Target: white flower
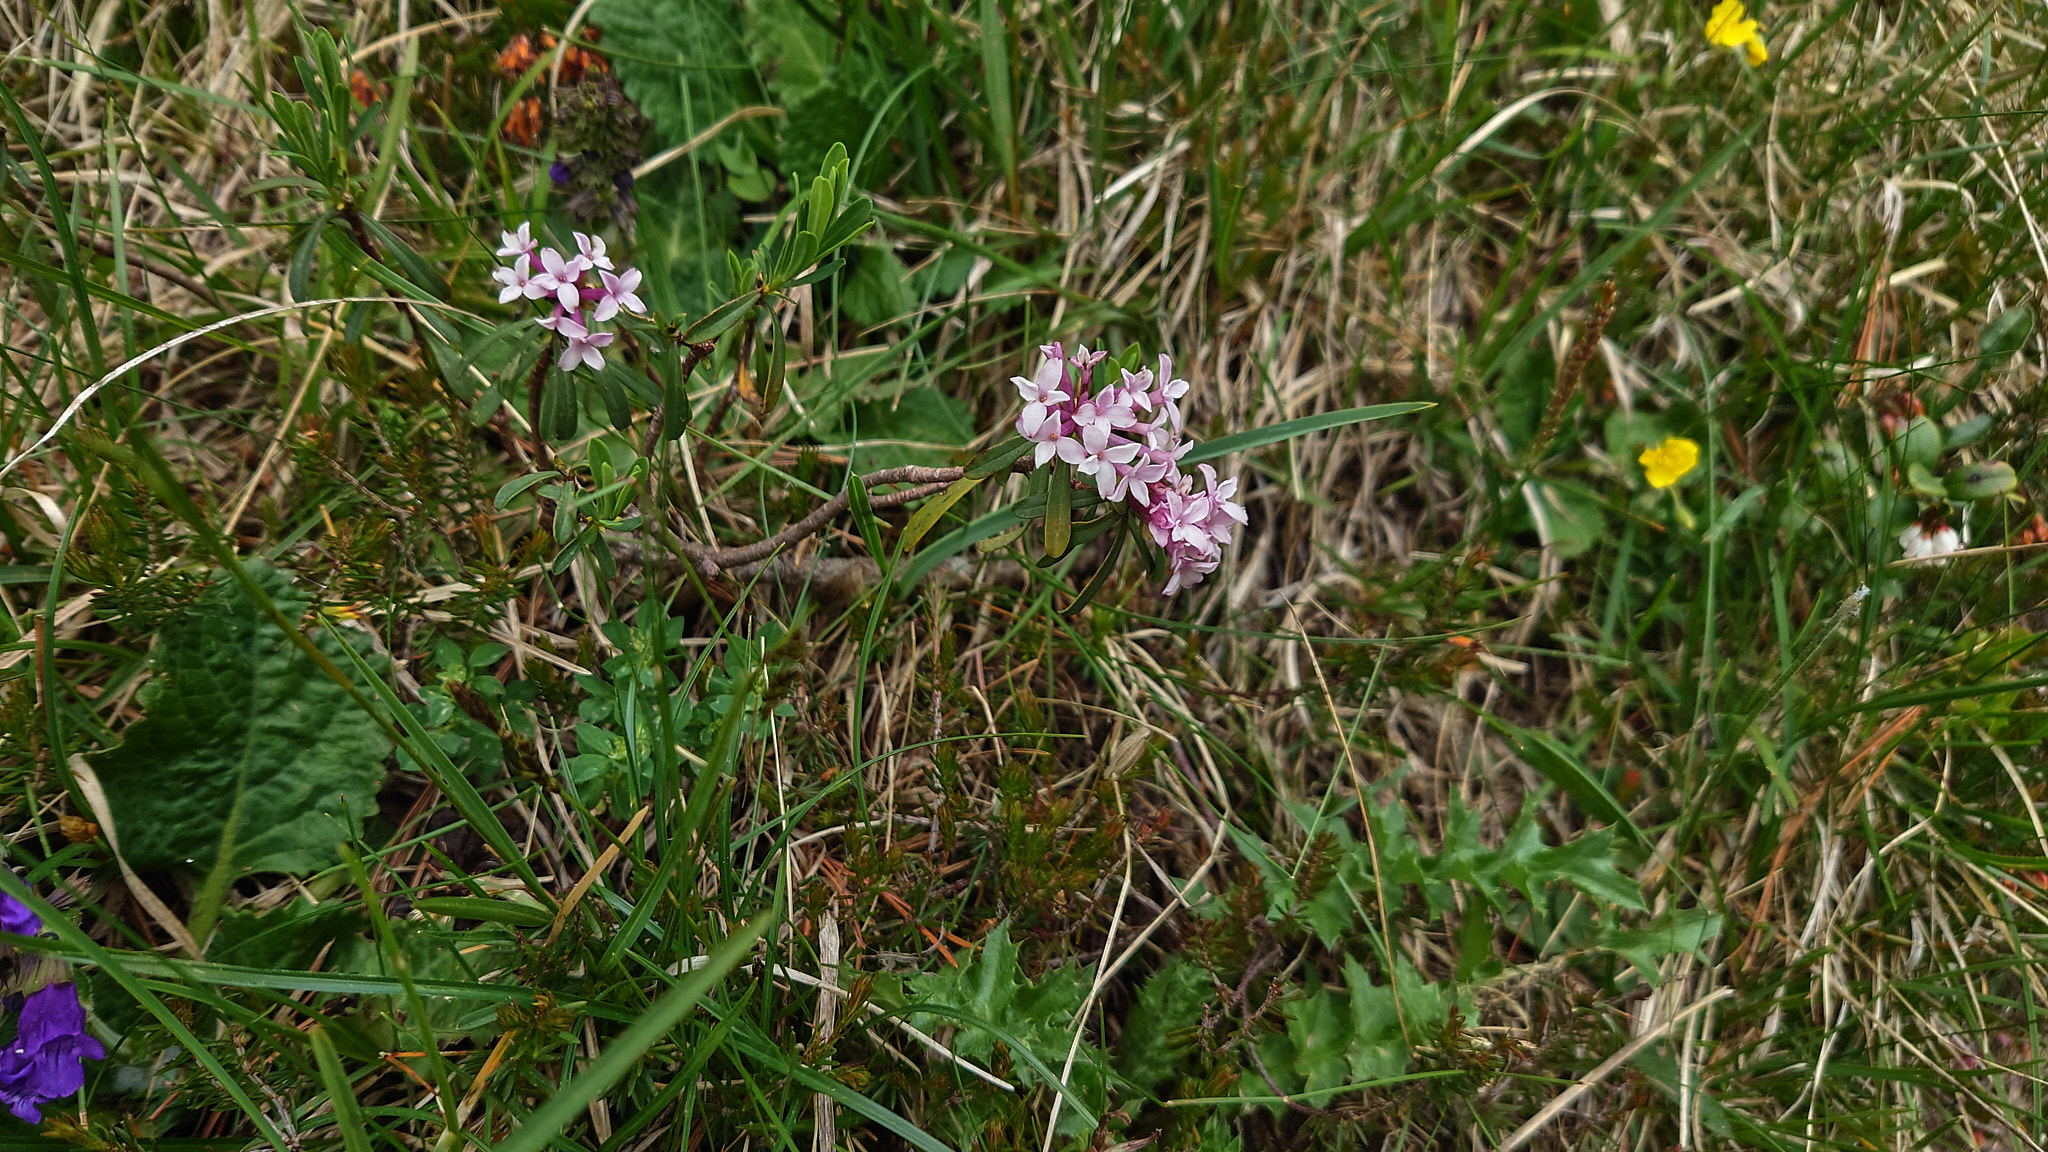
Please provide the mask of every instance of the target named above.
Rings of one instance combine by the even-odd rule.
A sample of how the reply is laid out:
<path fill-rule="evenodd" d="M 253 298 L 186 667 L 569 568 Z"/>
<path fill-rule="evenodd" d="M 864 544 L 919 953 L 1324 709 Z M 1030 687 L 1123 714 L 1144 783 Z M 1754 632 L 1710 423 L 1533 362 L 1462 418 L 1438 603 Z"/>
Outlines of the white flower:
<path fill-rule="evenodd" d="M 532 259 L 530 255 L 522 254 L 515 257 L 512 265 L 495 269 L 491 278 L 501 286 L 498 299 L 501 304 L 506 304 L 522 297 L 529 299 L 538 299 L 552 290 L 550 283 L 544 283 L 545 273 L 537 278 L 532 271 Z"/>
<path fill-rule="evenodd" d="M 1941 523 L 1930 529 L 1917 522 L 1910 525 L 1900 533 L 1898 539 L 1907 559 L 1942 558 L 1961 550 L 1965 541 L 1956 529 Z"/>
<path fill-rule="evenodd" d="M 536 244 L 531 235 L 529 223 L 522 222 L 516 232 L 501 232 L 501 246 L 496 252 L 497 257 L 510 258 L 532 255 L 536 248 Z"/>
<path fill-rule="evenodd" d="M 575 232 L 573 236 L 578 245 L 580 257 L 586 269 L 598 269 L 611 270 L 614 266 L 606 254 L 606 245 L 601 237 Z"/>

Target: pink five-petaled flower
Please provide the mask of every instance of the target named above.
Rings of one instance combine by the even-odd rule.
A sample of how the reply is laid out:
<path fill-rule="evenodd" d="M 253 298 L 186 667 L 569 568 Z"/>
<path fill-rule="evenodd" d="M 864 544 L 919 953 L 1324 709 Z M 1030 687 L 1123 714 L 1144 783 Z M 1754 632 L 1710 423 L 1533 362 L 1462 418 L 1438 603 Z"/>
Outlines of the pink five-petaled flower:
<path fill-rule="evenodd" d="M 636 268 L 628 268 L 621 276 L 602 270 L 599 274 L 603 286 L 593 309 L 593 319 L 597 322 L 608 321 L 621 311 L 640 313 L 645 311 L 645 305 L 635 293 L 642 279 L 642 273 Z"/>
<path fill-rule="evenodd" d="M 586 269 L 597 269 L 610 270 L 615 267 L 606 254 L 606 245 L 602 238 L 575 231 L 573 237 L 578 245 L 580 257 Z"/>
<path fill-rule="evenodd" d="M 538 299 L 553 292 L 552 281 L 545 273 L 535 275 L 532 270 L 532 256 L 525 254 L 517 255 L 510 266 L 497 268 L 493 273 L 493 280 L 501 286 L 498 299 L 502 305 L 519 298 Z"/>
<path fill-rule="evenodd" d="M 1079 440 L 1064 439 L 1059 442 L 1058 451 L 1061 459 L 1075 468 L 1077 474 L 1094 477 L 1099 492 L 1104 499 L 1110 499 L 1118 480 L 1115 467 L 1130 463 L 1140 450 L 1138 445 L 1127 442 L 1111 443 L 1108 431 L 1097 427 L 1083 429 Z"/>
<path fill-rule="evenodd" d="M 539 255 L 544 271 L 541 276 L 535 277 L 536 282 L 545 277 L 544 291 L 557 299 L 565 310 L 574 311 L 580 304 L 579 280 L 585 268 L 581 256 L 566 259 L 554 248 L 540 248 Z"/>
<path fill-rule="evenodd" d="M 558 367 L 565 372 L 573 372 L 579 365 L 600 371 L 605 363 L 599 350 L 613 343 L 614 335 L 609 332 L 591 332 L 573 316 L 566 315 L 556 318 L 553 329 L 557 334 L 566 338 L 566 343 L 557 360 Z"/>
<path fill-rule="evenodd" d="M 513 258 L 531 255 L 536 249 L 536 244 L 531 235 L 530 223 L 522 222 L 515 232 L 501 232 L 501 247 L 496 252 L 496 256 Z"/>

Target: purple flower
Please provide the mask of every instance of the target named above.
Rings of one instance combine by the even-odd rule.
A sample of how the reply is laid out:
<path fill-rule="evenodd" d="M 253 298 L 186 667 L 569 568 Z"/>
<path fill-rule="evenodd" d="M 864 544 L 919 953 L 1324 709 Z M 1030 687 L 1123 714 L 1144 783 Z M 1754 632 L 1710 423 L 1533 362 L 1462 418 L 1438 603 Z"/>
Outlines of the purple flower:
<path fill-rule="evenodd" d="M 557 359 L 558 367 L 565 372 L 573 371 L 580 365 L 600 371 L 605 363 L 599 349 L 612 344 L 615 335 L 609 332 L 591 332 L 572 315 L 558 318 L 553 330 L 566 338 L 567 343 Z"/>
<path fill-rule="evenodd" d="M 603 290 L 597 295 L 592 319 L 597 322 L 607 321 L 621 311 L 640 313 L 645 311 L 645 305 L 635 293 L 643 277 L 639 269 L 629 268 L 622 274 L 616 276 L 608 271 L 599 272 Z"/>
<path fill-rule="evenodd" d="M 0 1053 L 0 1097 L 17 1117 L 30 1124 L 42 1123 L 41 1108 L 49 1102 L 77 1094 L 84 1085 L 83 1059 L 105 1059 L 102 1043 L 86 1033 L 86 1017 L 73 983 L 50 984 L 28 995 L 20 1014 L 15 1040 Z"/>
<path fill-rule="evenodd" d="M 1182 429 L 1182 417 L 1178 403 L 1189 391 L 1190 385 L 1187 380 L 1173 378 L 1171 358 L 1162 353 L 1159 358 L 1159 368 L 1155 378 L 1159 396 L 1159 403 L 1169 417 L 1172 429 L 1177 433 Z"/>
<path fill-rule="evenodd" d="M 1242 506 L 1230 499 L 1237 489 L 1238 481 L 1236 477 L 1219 482 L 1215 470 L 1207 463 L 1196 465 L 1206 478 L 1207 490 L 1202 498 L 1207 501 L 1207 515 L 1203 523 L 1204 530 L 1220 545 L 1229 545 L 1236 527 L 1248 524 L 1248 516 Z"/>
<path fill-rule="evenodd" d="M 0 893 L 0 929 L 22 936 L 35 936 L 41 931 L 41 919 L 24 904 L 7 894 Z"/>
<path fill-rule="evenodd" d="M 1179 475 L 1173 456 L 1145 447 L 1132 461 L 1116 466 L 1116 482 L 1114 490 L 1106 498 L 1115 501 L 1128 499 L 1141 507 L 1149 508 L 1151 504 L 1151 489 L 1167 482 L 1168 474 Z"/>
<path fill-rule="evenodd" d="M 567 185 L 571 177 L 571 173 L 565 162 L 557 160 L 550 165 L 549 172 L 552 181 L 557 185 Z"/>

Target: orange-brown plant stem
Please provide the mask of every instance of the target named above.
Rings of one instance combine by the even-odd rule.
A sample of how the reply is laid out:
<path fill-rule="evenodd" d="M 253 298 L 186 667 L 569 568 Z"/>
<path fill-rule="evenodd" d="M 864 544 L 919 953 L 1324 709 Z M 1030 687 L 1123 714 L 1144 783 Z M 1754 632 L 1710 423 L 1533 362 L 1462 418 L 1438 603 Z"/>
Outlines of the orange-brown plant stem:
<path fill-rule="evenodd" d="M 1601 285 L 1598 298 L 1590 310 L 1583 330 L 1573 344 L 1560 371 L 1558 379 L 1542 418 L 1537 436 L 1531 447 L 1528 459 L 1530 468 L 1539 463 L 1559 431 L 1565 411 L 1613 315 L 1616 292 L 1614 282 L 1608 281 Z"/>

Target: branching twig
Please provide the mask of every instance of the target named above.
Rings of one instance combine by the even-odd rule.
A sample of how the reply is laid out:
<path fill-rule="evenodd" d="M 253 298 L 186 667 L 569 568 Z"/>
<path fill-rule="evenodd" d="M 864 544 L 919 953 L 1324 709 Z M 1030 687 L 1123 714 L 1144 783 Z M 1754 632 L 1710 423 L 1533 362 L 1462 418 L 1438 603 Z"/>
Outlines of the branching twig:
<path fill-rule="evenodd" d="M 752 544 L 726 549 L 685 542 L 681 546 L 685 557 L 706 577 L 717 575 L 722 570 L 764 559 L 783 547 L 817 533 L 835 516 L 850 506 L 850 489 L 836 495 L 802 519 L 771 536 Z M 902 466 L 877 471 L 862 477 L 863 486 L 870 488 L 880 485 L 910 483 L 918 487 L 869 496 L 871 507 L 892 507 L 936 494 L 963 477 L 965 469 L 961 467 L 942 467 Z"/>
<path fill-rule="evenodd" d="M 131 268 L 170 282 L 218 306 L 223 306 L 220 297 L 210 284 L 165 263 L 142 255 L 131 248 L 124 257 Z M 115 245 L 111 238 L 104 238 L 88 233 L 81 233 L 81 241 L 101 255 L 111 259 L 115 254 Z"/>

